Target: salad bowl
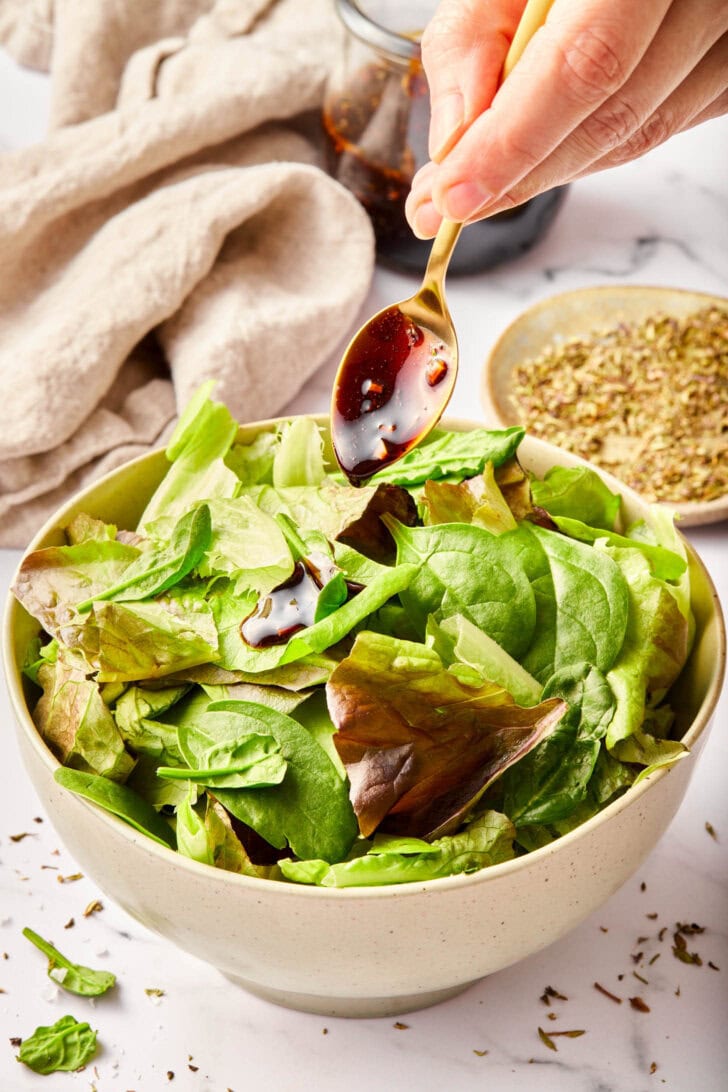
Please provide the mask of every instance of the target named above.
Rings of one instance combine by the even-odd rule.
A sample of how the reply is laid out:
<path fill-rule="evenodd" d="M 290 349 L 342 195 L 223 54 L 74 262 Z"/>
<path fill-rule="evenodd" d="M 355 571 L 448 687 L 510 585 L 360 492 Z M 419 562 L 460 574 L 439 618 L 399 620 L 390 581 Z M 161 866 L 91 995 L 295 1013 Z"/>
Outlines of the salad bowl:
<path fill-rule="evenodd" d="M 291 1008 L 335 1016 L 371 1017 L 402 1013 L 435 1004 L 559 939 L 592 913 L 635 872 L 667 828 L 679 806 L 705 742 L 722 683 L 725 661 L 725 630 L 715 592 L 701 560 L 686 543 L 695 634 L 688 661 L 669 696 L 676 719 L 675 735 L 688 747 L 687 757 L 671 766 L 655 769 L 597 814 L 555 840 L 524 855 L 469 873 L 409 883 L 337 888 L 278 882 L 221 870 L 173 852 L 95 804 L 63 788 L 53 777 L 60 765 L 34 726 L 23 665 L 39 626 L 13 596 L 7 604 L 4 623 L 4 661 L 22 759 L 47 813 L 69 851 L 104 893 L 144 925 L 208 964 L 255 995 Z M 161 449 L 128 463 L 86 489 L 56 513 L 35 538 L 28 551 L 64 543 L 64 529 L 78 513 L 133 529 L 169 466 Z M 518 451 L 522 464 L 540 478 L 553 466 L 587 466 L 581 459 L 543 442 L 526 437 Z M 600 477 L 621 497 L 628 522 L 646 516 L 644 501 L 604 473 Z M 267 421 L 242 426 L 237 438 L 244 444 L 281 422 Z M 450 420 L 444 426 L 458 432 L 478 428 L 474 422 Z M 328 423 L 322 416 L 315 421 L 325 431 Z"/>

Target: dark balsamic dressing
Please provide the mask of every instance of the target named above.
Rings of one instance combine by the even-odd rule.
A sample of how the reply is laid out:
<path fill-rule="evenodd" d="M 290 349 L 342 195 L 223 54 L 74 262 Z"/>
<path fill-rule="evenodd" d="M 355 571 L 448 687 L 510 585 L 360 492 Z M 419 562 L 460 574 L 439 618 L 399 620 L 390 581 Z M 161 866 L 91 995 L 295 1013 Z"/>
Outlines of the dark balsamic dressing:
<path fill-rule="evenodd" d="M 415 447 L 434 419 L 439 417 L 448 385 L 446 381 L 452 362 L 447 347 L 433 332 L 416 324 L 396 305 L 376 316 L 359 333 L 347 355 L 344 373 L 338 378 L 331 420 L 332 440 L 339 465 L 353 485 L 359 484 Z"/>

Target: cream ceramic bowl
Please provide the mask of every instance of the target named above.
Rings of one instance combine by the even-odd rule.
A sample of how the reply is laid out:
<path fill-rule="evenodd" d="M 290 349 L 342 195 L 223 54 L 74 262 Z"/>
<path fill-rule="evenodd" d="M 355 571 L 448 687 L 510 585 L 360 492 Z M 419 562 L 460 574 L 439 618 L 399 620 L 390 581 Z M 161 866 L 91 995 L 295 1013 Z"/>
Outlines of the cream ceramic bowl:
<path fill-rule="evenodd" d="M 494 427 L 504 427 L 522 423 L 512 392 L 512 372 L 525 361 L 538 357 L 546 346 L 578 337 L 586 337 L 595 331 L 613 328 L 620 323 L 638 323 L 659 312 L 680 320 L 709 305 L 728 308 L 728 299 L 699 292 L 667 287 L 632 285 L 609 285 L 568 291 L 543 300 L 524 310 L 502 333 L 491 350 L 484 367 L 481 392 L 486 421 Z M 672 503 L 668 506 L 679 514 L 683 526 L 706 524 L 728 518 L 728 494 L 710 501 Z"/>
<path fill-rule="evenodd" d="M 668 826 L 681 801 L 706 738 L 724 673 L 725 631 L 715 592 L 700 559 L 689 551 L 697 635 L 692 655 L 672 699 L 690 756 L 669 770 L 657 772 L 581 827 L 544 849 L 480 872 L 421 883 L 364 889 L 329 890 L 243 877 L 196 863 L 156 844 L 116 818 L 59 787 L 52 778 L 58 763 L 35 730 L 27 705 L 20 667 L 26 647 L 38 626 L 11 596 L 4 619 L 4 655 L 9 691 L 16 711 L 20 749 L 29 775 L 64 844 L 100 889 L 140 922 L 211 965 L 255 995 L 289 1007 L 328 1015 L 372 1017 L 401 1013 L 434 1004 L 557 940 L 595 910 L 633 874 Z M 30 549 L 63 542 L 62 528 L 80 510 L 123 527 L 134 527 L 147 500 L 166 470 L 162 451 L 142 457 L 111 473 L 63 507 L 36 537 Z M 520 451 L 527 466 L 542 475 L 552 464 L 577 465 L 579 460 L 539 441 L 525 441 Z M 641 515 L 644 506 L 635 495 L 621 488 L 629 519 Z M 242 428 L 241 439 L 248 441 L 265 422 Z M 450 428 L 471 428 L 473 423 L 450 421 Z"/>

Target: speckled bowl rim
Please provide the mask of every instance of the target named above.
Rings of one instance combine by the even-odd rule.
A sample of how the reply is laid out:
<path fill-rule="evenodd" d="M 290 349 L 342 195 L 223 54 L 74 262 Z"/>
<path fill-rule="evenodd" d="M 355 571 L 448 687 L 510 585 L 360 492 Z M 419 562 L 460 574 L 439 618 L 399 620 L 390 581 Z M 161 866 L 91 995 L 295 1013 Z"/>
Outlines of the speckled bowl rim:
<path fill-rule="evenodd" d="M 124 821 L 81 797 L 75 798 L 96 820 L 106 824 L 134 845 L 167 863 L 201 876 L 208 876 L 212 882 L 231 885 L 258 894 L 266 891 L 271 897 L 322 900 L 342 900 L 396 898 L 401 899 L 421 893 L 463 889 L 504 878 L 560 852 L 640 800 L 671 772 L 670 767 L 657 770 L 593 817 L 548 845 L 511 860 L 470 873 L 418 882 L 336 889 L 250 877 L 212 867 L 193 860 L 142 835 Z M 3 662 L 9 696 L 18 721 L 34 750 L 51 775 L 61 765 L 47 746 L 35 727 L 25 699 L 21 671 L 15 662 L 13 628 L 21 607 L 10 589 L 6 600 L 3 622 Z M 692 560 L 701 569 L 709 589 L 718 629 L 718 645 L 715 671 L 699 709 L 682 739 L 691 750 L 710 721 L 721 693 L 726 667 L 726 629 L 716 589 L 703 563 L 688 541 L 684 540 Z M 63 526 L 69 512 L 102 484 L 123 478 L 130 469 L 146 460 L 158 457 L 162 449 L 154 449 L 118 467 L 75 494 L 50 517 L 32 539 L 23 556 L 32 551 L 49 534 Z M 567 456 L 568 460 L 590 466 L 586 460 L 538 438 L 528 437 L 526 443 L 551 458 Z M 641 506 L 645 503 L 636 492 L 599 468 L 593 467 L 612 489 Z M 445 418 L 442 425 L 460 432 L 483 427 L 483 423 L 461 418 Z M 293 415 L 243 424 L 242 429 L 260 431 L 291 419 Z M 328 428 L 328 418 L 322 414 L 307 414 L 321 426 Z"/>
<path fill-rule="evenodd" d="M 728 298 L 714 293 L 667 285 L 608 284 L 583 287 L 556 293 L 538 301 L 518 313 L 501 332 L 491 347 L 484 362 L 480 384 L 481 402 L 488 418 L 490 427 L 510 427 L 521 424 L 515 413 L 509 414 L 504 412 L 511 400 L 510 390 L 504 393 L 495 384 L 493 363 L 504 342 L 512 336 L 514 330 L 525 322 L 553 309 L 565 300 L 583 300 L 586 308 L 589 300 L 619 295 L 637 297 L 646 293 L 668 293 L 681 298 L 691 297 L 706 304 L 718 304 L 728 309 Z M 710 501 L 659 502 L 662 506 L 675 512 L 682 518 L 684 526 L 702 526 L 728 519 L 728 492 Z M 599 473 L 608 473 L 596 464 L 592 464 Z"/>

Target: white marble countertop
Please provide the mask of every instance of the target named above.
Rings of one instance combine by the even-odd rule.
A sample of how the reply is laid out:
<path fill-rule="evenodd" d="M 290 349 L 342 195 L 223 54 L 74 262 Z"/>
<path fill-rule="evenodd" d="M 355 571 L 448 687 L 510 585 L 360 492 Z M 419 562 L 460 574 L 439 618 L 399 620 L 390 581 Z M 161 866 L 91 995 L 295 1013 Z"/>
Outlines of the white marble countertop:
<path fill-rule="evenodd" d="M 659 1087 L 710 1092 L 725 1088 L 728 1054 L 725 1018 L 728 1007 L 728 693 L 723 694 L 712 732 L 678 817 L 643 867 L 603 908 L 553 947 L 472 987 L 451 1001 L 400 1019 L 350 1021 L 291 1012 L 248 996 L 213 970 L 153 935 L 105 898 L 88 878 L 59 883 L 79 870 L 53 831 L 19 762 L 7 697 L 0 682 L 0 1089 L 4 1092 L 49 1088 L 131 1091 L 223 1092 L 269 1088 L 289 1092 L 311 1090 L 455 1092 L 489 1088 L 502 1092 L 642 1092 Z M 451 407 L 454 414 L 480 419 L 478 388 L 481 365 L 489 346 L 511 318 L 537 299 L 568 288 L 614 283 L 665 284 L 725 294 L 728 286 L 728 118 L 680 136 L 642 161 L 575 184 L 549 237 L 527 256 L 495 272 L 449 283 L 449 296 L 461 343 L 462 371 Z M 93 1023 L 103 1045 L 94 1063 L 81 1073 L 40 1078 L 16 1064 L 10 1037 L 28 1035 L 38 1024 L 50 1024 L 67 1012 Z M 48 95 L 44 78 L 19 71 L 0 53 L 0 149 L 26 144 L 42 135 Z M 117 972 L 121 986 L 98 1004 L 63 994 L 46 979 L 43 960 L 20 935 L 26 924 L 53 938 L 72 958 Z M 688 532 L 718 587 L 724 610 L 728 613 L 728 523 Z M 366 313 L 412 293 L 413 279 L 377 270 Z M 682 964 L 671 954 L 671 927 L 686 920 L 706 927 L 691 946 L 704 960 L 701 967 Z M 334 364 L 289 406 L 291 411 L 326 410 Z M 555 1054 L 538 1039 L 538 1029 L 585 1029 L 581 1038 L 560 1038 Z M 596 981 L 623 997 L 642 995 L 651 1012 L 616 1004 L 593 989 Z M 0 592 L 5 593 L 20 554 L 0 551 Z M 550 985 L 568 998 L 547 1009 L 540 997 Z M 99 896 L 104 909 L 84 918 L 83 909 Z"/>

